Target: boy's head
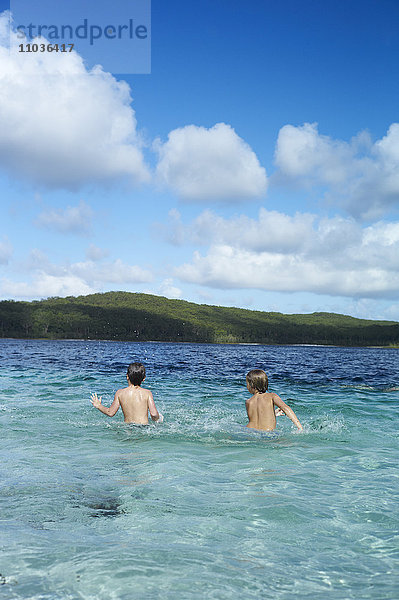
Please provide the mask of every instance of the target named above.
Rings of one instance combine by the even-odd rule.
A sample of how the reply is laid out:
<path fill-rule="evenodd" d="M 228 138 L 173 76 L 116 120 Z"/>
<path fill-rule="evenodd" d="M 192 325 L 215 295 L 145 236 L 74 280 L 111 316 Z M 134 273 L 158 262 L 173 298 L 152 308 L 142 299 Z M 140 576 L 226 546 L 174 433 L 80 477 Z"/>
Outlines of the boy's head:
<path fill-rule="evenodd" d="M 143 364 L 138 362 L 133 363 L 129 364 L 127 371 L 127 376 L 129 380 L 133 385 L 137 386 L 141 385 L 142 382 L 145 378 L 146 373 L 145 368 Z"/>
<path fill-rule="evenodd" d="M 254 392 L 265 393 L 268 389 L 268 378 L 266 374 L 263 370 L 259 369 L 254 369 L 249 372 L 246 377 L 247 386 L 249 390 Z"/>

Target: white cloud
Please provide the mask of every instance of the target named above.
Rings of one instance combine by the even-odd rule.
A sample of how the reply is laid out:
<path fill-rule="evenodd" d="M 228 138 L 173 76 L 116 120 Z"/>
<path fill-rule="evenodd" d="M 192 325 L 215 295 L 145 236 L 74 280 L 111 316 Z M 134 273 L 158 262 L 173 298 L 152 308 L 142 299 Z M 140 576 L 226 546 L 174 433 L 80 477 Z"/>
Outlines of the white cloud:
<path fill-rule="evenodd" d="M 128 284 L 148 282 L 152 280 L 152 275 L 149 271 L 144 269 L 139 266 L 131 266 L 124 263 L 119 258 L 114 261 L 106 262 L 100 264 L 91 260 L 83 262 L 75 263 L 70 266 L 71 273 L 92 285 L 99 287 L 106 283 Z"/>
<path fill-rule="evenodd" d="M 0 286 L 0 293 L 3 298 L 11 298 L 15 299 L 22 298 L 44 298 L 54 296 L 87 295 L 96 291 L 80 279 L 71 275 L 59 276 L 55 276 L 40 272 L 35 277 L 32 282 L 18 282 L 7 279 L 3 279 Z"/>
<path fill-rule="evenodd" d="M 176 273 L 182 280 L 213 287 L 230 288 L 247 288 L 291 292 L 306 291 L 321 294 L 364 297 L 392 297 L 399 293 L 399 274 L 387 271 L 383 267 L 375 268 L 364 266 L 361 271 L 354 267 L 338 268 L 333 264 L 307 259 L 302 256 L 279 255 L 266 252 L 258 253 L 226 246 L 213 246 L 205 257 L 196 252 L 192 263 L 184 265 L 176 269 Z"/>
<path fill-rule="evenodd" d="M 159 182 L 173 189 L 179 197 L 188 201 L 239 201 L 257 198 L 265 194 L 267 186 L 266 170 L 261 166 L 255 154 L 248 144 L 238 136 L 232 127 L 223 123 L 219 123 L 209 129 L 192 125 L 170 131 L 167 142 L 163 144 L 158 140 L 155 147 L 159 154 L 159 160 L 156 171 Z"/>
<path fill-rule="evenodd" d="M 228 244 L 257 250 L 292 251 L 303 245 L 304 240 L 313 233 L 312 225 L 315 219 L 315 215 L 298 213 L 293 217 L 275 211 L 271 211 L 261 208 L 259 212 L 259 219 L 255 220 L 243 215 L 227 219 L 221 217 L 209 210 L 204 211 L 190 225 L 185 225 L 181 220 L 180 214 L 176 209 L 172 209 L 169 214 L 169 220 L 166 224 L 158 226 L 166 240 L 175 245 L 191 243 L 198 245 L 218 242 L 222 244 Z"/>
<path fill-rule="evenodd" d="M 349 175 L 354 156 L 354 148 L 346 142 L 335 140 L 318 133 L 317 124 L 305 123 L 302 127 L 297 127 L 286 125 L 280 129 L 276 146 L 275 163 L 286 176 L 293 177 L 303 177 L 315 182 L 319 181 L 326 184 L 338 184 L 346 181 Z"/>
<path fill-rule="evenodd" d="M 96 292 L 107 291 L 115 286 L 118 290 L 133 284 L 152 281 L 152 274 L 147 270 L 139 266 L 125 264 L 120 259 L 99 263 L 91 260 L 69 264 L 60 265 L 52 263 L 44 253 L 34 248 L 30 254 L 25 266 L 29 274 L 29 281 L 15 281 L 4 278 L 0 283 L 0 296 L 4 298 L 8 297 L 19 298 L 41 298 L 51 296 L 82 295 Z"/>
<path fill-rule="evenodd" d="M 375 219 L 399 204 L 399 124 L 395 123 L 391 125 L 385 137 L 372 144 L 368 135 L 364 132 L 355 137 L 349 142 L 338 140 L 319 134 L 316 124 L 306 123 L 298 128 L 288 124 L 280 130 L 276 146 L 275 163 L 279 170 L 278 176 L 308 186 L 322 187 L 329 198 L 337 199 L 353 216 L 368 219 Z"/>
<path fill-rule="evenodd" d="M 13 250 L 11 245 L 8 239 L 3 237 L 3 241 L 0 241 L 0 264 L 7 264 L 12 255 Z"/>
<path fill-rule="evenodd" d="M 299 215 L 293 217 L 262 209 L 257 221 L 242 216 L 227 220 L 214 217 L 215 227 L 209 226 L 203 230 L 211 246 L 204 255 L 196 251 L 191 262 L 175 268 L 175 275 L 184 281 L 216 288 L 242 288 L 289 292 L 309 292 L 336 296 L 393 298 L 399 293 L 399 223 L 380 222 L 363 228 L 352 219 L 339 217 L 318 220 L 313 215 Z M 188 227 L 189 234 L 193 231 L 201 232 L 202 218 L 209 223 L 214 221 L 207 212 Z M 284 226 L 287 222 L 288 243 L 284 245 Z M 236 235 L 242 225 L 241 235 Z M 273 232 L 273 223 L 277 226 Z M 277 230 L 278 223 L 282 229 Z"/>
<path fill-rule="evenodd" d="M 135 182 L 148 181 L 149 174 L 143 159 L 140 138 L 136 130 L 136 120 L 131 104 L 130 89 L 126 82 L 118 81 L 110 74 L 105 72 L 98 65 L 89 72 L 85 67 L 82 59 L 76 52 L 66 53 L 36 53 L 20 56 L 9 52 L 6 46 L 7 32 L 7 15 L 3 12 L 0 16 L 0 131 L 0 165 L 12 175 L 32 180 L 41 185 L 74 189 L 89 182 L 102 182 L 126 176 Z"/>
<path fill-rule="evenodd" d="M 171 278 L 167 278 L 162 281 L 162 282 L 159 289 L 159 293 L 163 296 L 165 296 L 168 298 L 181 298 L 182 294 L 182 290 L 177 287 L 173 284 L 173 279 Z"/>
<path fill-rule="evenodd" d="M 68 206 L 65 210 L 61 209 L 52 209 L 42 212 L 38 217 L 36 221 L 36 225 L 48 229 L 64 233 L 87 234 L 90 228 L 93 212 L 91 208 L 82 201 L 78 206 Z"/>

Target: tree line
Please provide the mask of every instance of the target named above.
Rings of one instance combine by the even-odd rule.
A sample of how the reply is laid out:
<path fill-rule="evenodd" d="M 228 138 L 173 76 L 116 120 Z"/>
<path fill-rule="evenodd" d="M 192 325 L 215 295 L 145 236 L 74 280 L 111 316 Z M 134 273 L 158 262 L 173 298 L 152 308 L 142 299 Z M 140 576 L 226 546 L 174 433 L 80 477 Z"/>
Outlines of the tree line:
<path fill-rule="evenodd" d="M 23 302 L 9 300 L 0 302 L 0 337 L 62 339 L 92 339 L 183 342 L 284 344 L 322 344 L 352 346 L 390 346 L 399 344 L 399 322 L 366 320 L 333 313 L 321 313 L 290 315 L 274 312 L 265 312 L 234 308 L 203 305 L 146 294 L 123 292 L 109 292 L 78 297 L 50 298 L 41 301 Z"/>

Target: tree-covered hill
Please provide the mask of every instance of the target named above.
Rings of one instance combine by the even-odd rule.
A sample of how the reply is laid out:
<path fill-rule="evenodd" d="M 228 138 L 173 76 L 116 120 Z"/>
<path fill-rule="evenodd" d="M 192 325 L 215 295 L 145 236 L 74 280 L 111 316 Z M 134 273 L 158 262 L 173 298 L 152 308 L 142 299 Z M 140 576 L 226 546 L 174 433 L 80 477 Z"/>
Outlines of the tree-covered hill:
<path fill-rule="evenodd" d="M 66 339 L 107 339 L 114 340 L 207 342 L 226 343 L 307 344 L 329 344 L 353 346 L 375 345 L 386 346 L 399 344 L 399 322 L 365 320 L 332 313 L 321 313 L 290 315 L 233 308 L 203 305 L 146 294 L 122 292 L 109 292 L 78 297 L 56 298 L 30 302 L 0 301 L 0 337 Z"/>

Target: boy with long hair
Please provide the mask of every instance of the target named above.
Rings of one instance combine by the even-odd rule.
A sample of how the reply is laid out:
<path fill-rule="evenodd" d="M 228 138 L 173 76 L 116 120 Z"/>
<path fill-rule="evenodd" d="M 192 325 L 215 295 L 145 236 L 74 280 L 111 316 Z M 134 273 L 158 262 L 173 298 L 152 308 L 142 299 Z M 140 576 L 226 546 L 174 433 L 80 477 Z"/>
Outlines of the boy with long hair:
<path fill-rule="evenodd" d="M 247 389 L 252 394 L 251 398 L 246 400 L 246 408 L 249 421 L 246 427 L 262 430 L 270 431 L 275 429 L 276 425 L 276 415 L 284 414 L 289 417 L 299 430 L 304 429 L 293 411 L 276 393 L 268 392 L 268 378 L 264 370 L 258 369 L 250 371 L 246 377 Z M 274 408 L 277 407 L 277 414 Z"/>

